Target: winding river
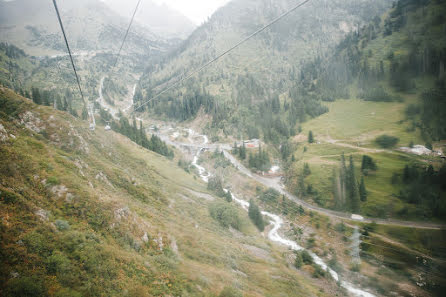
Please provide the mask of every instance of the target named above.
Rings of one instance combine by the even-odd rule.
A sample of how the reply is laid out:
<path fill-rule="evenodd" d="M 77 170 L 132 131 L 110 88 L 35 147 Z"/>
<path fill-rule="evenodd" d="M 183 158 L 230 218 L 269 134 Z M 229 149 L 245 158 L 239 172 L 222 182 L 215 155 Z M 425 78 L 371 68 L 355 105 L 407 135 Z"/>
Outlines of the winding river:
<path fill-rule="evenodd" d="M 288 247 L 293 250 L 298 251 L 305 249 L 295 242 L 282 237 L 279 233 L 279 231 L 282 227 L 284 223 L 283 219 L 279 216 L 262 210 L 261 214 L 267 217 L 271 220 L 272 229 L 268 233 L 268 238 L 272 241 Z M 344 280 L 341 280 L 337 272 L 328 267 L 328 266 L 322 259 L 312 252 L 308 251 L 315 263 L 330 274 L 333 279 L 354 296 L 363 297 L 377 297 L 374 295 L 356 287 L 352 284 Z M 199 155 L 206 149 L 203 148 L 199 149 L 193 160 L 192 165 L 196 167 L 202 180 L 207 183 L 212 175 L 207 172 L 205 168 L 198 164 Z M 238 198 L 232 193 L 231 193 L 233 201 L 240 205 L 243 209 L 248 210 L 249 206 L 249 202 Z M 203 138 L 203 145 L 208 144 L 208 138 L 204 135 L 199 135 L 189 128 L 189 134 L 194 136 Z M 224 189 L 226 193 L 229 190 Z"/>

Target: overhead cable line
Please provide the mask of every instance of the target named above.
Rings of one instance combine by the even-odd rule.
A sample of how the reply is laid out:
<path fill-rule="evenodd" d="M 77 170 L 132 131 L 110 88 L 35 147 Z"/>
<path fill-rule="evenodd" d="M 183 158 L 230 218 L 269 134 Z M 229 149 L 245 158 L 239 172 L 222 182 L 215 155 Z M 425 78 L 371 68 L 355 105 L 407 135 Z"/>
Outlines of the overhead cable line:
<path fill-rule="evenodd" d="M 385 265 L 385 262 L 406 265 L 409 263 L 391 259 L 390 258 L 383 255 L 378 255 L 361 250 L 360 253 L 363 254 L 367 255 L 376 259 L 380 261 Z M 408 269 L 417 272 L 423 272 L 423 273 L 438 277 L 439 278 L 445 279 L 445 275 L 443 274 L 439 274 L 438 271 L 434 270 L 429 271 L 422 268 L 420 268 L 425 266 L 413 266 L 411 267 L 406 268 Z M 392 270 L 391 268 L 387 267 L 387 268 Z M 363 258 L 365 257 L 360 257 Z"/>
<path fill-rule="evenodd" d="M 53 2 L 57 15 L 58 19 L 64 38 L 68 52 L 71 62 L 75 75 L 79 89 L 83 101 L 86 105 L 86 103 L 83 92 L 81 86 L 80 81 L 75 65 L 71 51 L 66 34 L 64 28 L 59 11 L 56 1 L 57 0 L 53 0 Z"/>
<path fill-rule="evenodd" d="M 119 58 L 121 54 L 121 52 L 125 43 L 131 27 L 138 9 L 141 2 L 141 0 L 139 0 L 137 4 L 132 17 L 130 23 L 128 27 L 121 45 L 117 56 L 114 64 L 113 68 L 115 68 L 118 62 Z"/>
<path fill-rule="evenodd" d="M 390 246 L 380 245 L 362 240 L 361 239 L 361 244 L 371 245 L 385 249 L 392 250 L 396 252 L 408 254 L 413 255 L 419 257 L 428 259 L 432 261 L 441 262 L 445 263 L 446 261 L 435 256 L 431 255 L 426 255 L 419 251 L 410 249 L 411 248 L 406 247 L 398 249 Z M 364 237 L 370 239 L 368 240 L 378 239 L 380 238 L 362 234 L 359 236 Z M 339 233 L 339 231 L 335 229 L 331 228 L 328 228 L 328 229 Z M 375 234 L 377 233 L 372 233 Z M 429 251 L 432 252 L 434 251 Z"/>
<path fill-rule="evenodd" d="M 295 6 L 272 21 L 263 27 L 259 29 L 242 40 L 216 57 L 199 68 L 193 71 L 189 74 L 176 82 L 145 102 L 140 105 L 129 114 L 133 114 L 137 110 L 142 107 L 146 105 L 150 102 L 158 98 L 162 95 L 171 90 L 175 87 L 196 74 L 200 72 L 207 67 L 223 57 L 249 40 L 264 31 L 268 28 L 273 25 L 299 8 L 311 0 L 306 0 Z"/>

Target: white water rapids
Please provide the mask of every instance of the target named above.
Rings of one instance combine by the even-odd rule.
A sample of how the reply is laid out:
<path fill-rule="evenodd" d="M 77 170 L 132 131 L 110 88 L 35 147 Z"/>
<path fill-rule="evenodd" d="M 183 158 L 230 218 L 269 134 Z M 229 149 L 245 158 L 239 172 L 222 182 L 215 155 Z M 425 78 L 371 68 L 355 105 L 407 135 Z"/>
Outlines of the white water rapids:
<path fill-rule="evenodd" d="M 284 238 L 278 233 L 284 223 L 283 219 L 279 216 L 262 210 L 261 214 L 271 219 L 272 228 L 268 234 L 268 238 L 272 241 L 286 246 L 296 251 L 299 251 L 304 249 L 295 242 Z M 362 297 L 375 297 L 375 295 L 360 289 L 356 288 L 350 283 L 340 279 L 339 274 L 327 266 L 322 259 L 312 252 L 308 251 L 316 264 L 329 273 L 333 279 L 349 292 L 355 296 Z M 204 149 L 200 149 L 193 159 L 192 165 L 196 167 L 202 180 L 207 183 L 209 181 L 210 173 L 208 173 L 204 167 L 198 165 L 198 160 L 201 153 Z M 249 202 L 238 198 L 232 193 L 231 193 L 233 201 L 241 205 L 243 209 L 248 210 L 249 206 Z M 189 128 L 189 133 L 195 137 L 200 136 L 204 139 L 203 144 L 205 146 L 208 142 L 208 138 L 204 135 L 199 135 Z M 229 190 L 225 189 L 223 190 L 226 192 Z"/>

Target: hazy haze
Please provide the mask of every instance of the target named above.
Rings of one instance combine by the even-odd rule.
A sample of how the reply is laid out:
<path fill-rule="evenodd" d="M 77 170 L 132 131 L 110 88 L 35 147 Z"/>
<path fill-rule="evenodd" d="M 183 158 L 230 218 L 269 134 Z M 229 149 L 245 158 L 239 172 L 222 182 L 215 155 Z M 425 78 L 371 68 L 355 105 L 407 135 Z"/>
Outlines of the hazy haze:
<path fill-rule="evenodd" d="M 154 0 L 154 2 L 159 3 L 164 3 L 174 9 L 179 11 L 189 18 L 198 25 L 205 21 L 209 17 L 219 8 L 229 2 L 231 0 Z"/>

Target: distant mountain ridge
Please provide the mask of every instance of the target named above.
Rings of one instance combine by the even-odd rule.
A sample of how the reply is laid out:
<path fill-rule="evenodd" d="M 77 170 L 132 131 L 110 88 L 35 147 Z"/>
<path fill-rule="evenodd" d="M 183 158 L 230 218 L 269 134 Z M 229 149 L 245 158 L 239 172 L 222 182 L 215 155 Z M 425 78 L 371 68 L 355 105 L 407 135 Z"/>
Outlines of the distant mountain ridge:
<path fill-rule="evenodd" d="M 136 15 L 136 20 L 141 24 L 157 34 L 166 38 L 178 38 L 185 39 L 192 33 L 196 26 L 192 21 L 182 14 L 163 3 L 164 4 L 158 5 L 157 3 L 147 0 L 141 2 L 140 6 Z M 117 13 L 123 17 L 129 18 L 133 13 L 137 3 L 136 0 L 129 1 L 127 0 L 101 0 Z"/>
<path fill-rule="evenodd" d="M 157 113 L 164 110 L 183 109 L 168 101 L 184 100 L 186 94 L 196 94 L 198 90 L 218 98 L 220 108 L 227 102 L 227 107 L 236 109 L 240 102 L 250 103 L 264 102 L 289 91 L 299 76 L 302 63 L 317 57 L 323 56 L 350 32 L 357 30 L 360 26 L 370 21 L 374 16 L 379 15 L 391 6 L 391 2 L 384 0 L 314 0 L 306 4 L 266 30 L 256 36 L 178 88 L 152 104 L 149 108 L 158 108 Z M 183 44 L 158 64 L 148 68 L 140 83 L 142 91 L 138 99 L 142 101 L 147 100 L 178 79 L 203 65 L 230 47 L 295 6 L 299 2 L 288 0 L 233 0 L 215 12 L 208 22 L 197 28 Z M 193 108 L 193 115 L 197 108 Z"/>
<path fill-rule="evenodd" d="M 51 1 L 37 0 L 16 0 L 8 2 L 0 1 L 0 24 L 1 40 L 14 44 L 35 55 L 42 55 L 50 53 L 64 52 L 65 48 L 56 15 Z M 130 20 L 120 16 L 99 0 L 79 0 L 75 1 L 63 0 L 58 2 L 59 7 L 67 34 L 73 51 L 116 51 Z M 123 52 L 143 53 L 152 48 L 164 47 L 165 40 L 156 34 L 134 23 Z"/>

